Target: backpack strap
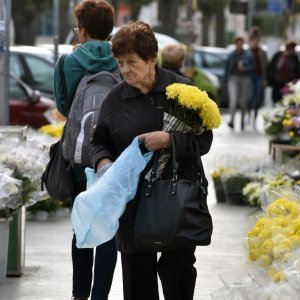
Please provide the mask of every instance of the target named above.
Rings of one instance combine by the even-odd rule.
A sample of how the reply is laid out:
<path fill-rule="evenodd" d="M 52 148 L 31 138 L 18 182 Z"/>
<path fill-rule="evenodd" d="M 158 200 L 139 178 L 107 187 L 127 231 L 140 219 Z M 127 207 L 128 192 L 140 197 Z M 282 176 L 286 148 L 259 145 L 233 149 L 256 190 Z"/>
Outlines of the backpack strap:
<path fill-rule="evenodd" d="M 65 79 L 64 72 L 64 62 L 66 55 L 67 54 L 63 54 L 60 58 L 59 63 L 60 76 L 61 80 L 61 84 L 63 95 L 65 101 L 65 105 L 64 108 L 67 113 L 69 113 L 70 107 L 70 100 L 67 91 Z"/>

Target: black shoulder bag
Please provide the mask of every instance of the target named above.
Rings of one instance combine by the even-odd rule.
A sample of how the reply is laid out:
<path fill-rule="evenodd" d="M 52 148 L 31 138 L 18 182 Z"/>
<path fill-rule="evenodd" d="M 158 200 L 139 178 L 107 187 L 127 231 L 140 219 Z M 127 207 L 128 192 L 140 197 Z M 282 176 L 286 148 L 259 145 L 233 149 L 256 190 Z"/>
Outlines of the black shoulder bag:
<path fill-rule="evenodd" d="M 72 175 L 72 170 L 70 162 L 64 159 L 62 152 L 62 144 L 64 136 L 64 130 L 62 136 L 59 141 L 55 143 L 50 146 L 50 159 L 41 178 L 41 186 L 43 191 L 44 185 L 48 193 L 53 200 L 58 200 L 63 202 L 68 201 L 71 196 L 73 192 L 74 187 Z M 67 92 L 63 69 L 65 54 L 60 59 L 59 64 L 61 80 L 63 95 L 64 95 L 66 111 L 69 111 L 70 103 Z"/>
<path fill-rule="evenodd" d="M 145 251 L 158 252 L 179 248 L 198 245 L 209 245 L 211 241 L 212 229 L 213 231 L 212 219 L 207 206 L 207 188 L 204 182 L 204 171 L 200 159 L 199 152 L 196 153 L 196 160 L 198 172 L 196 181 L 192 181 L 184 179 L 178 179 L 177 174 L 178 164 L 176 160 L 176 151 L 172 135 L 170 135 L 172 140 L 172 154 L 173 178 L 168 180 L 156 180 L 156 172 L 158 167 L 157 156 L 154 162 L 153 169 L 150 180 L 143 182 L 141 187 L 138 207 L 135 222 L 135 243 L 138 248 Z"/>

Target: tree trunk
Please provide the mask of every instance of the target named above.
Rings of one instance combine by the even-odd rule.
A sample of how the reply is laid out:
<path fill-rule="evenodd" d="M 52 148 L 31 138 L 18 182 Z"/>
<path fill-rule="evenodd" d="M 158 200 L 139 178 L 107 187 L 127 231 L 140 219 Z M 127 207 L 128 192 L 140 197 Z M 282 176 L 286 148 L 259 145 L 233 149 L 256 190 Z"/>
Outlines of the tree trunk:
<path fill-rule="evenodd" d="M 19 45 L 34 45 L 35 43 L 37 32 L 37 27 L 39 15 L 41 10 L 50 7 L 51 1 L 49 0 L 12 0 L 12 18 L 14 22 L 15 35 L 15 39 L 14 44 Z"/>
<path fill-rule="evenodd" d="M 216 39 L 215 43 L 216 47 L 224 47 L 226 46 L 225 27 L 226 24 L 225 23 L 224 6 L 220 5 L 216 8 Z"/>
<path fill-rule="evenodd" d="M 175 35 L 175 30 L 177 26 L 178 6 L 179 6 L 180 0 L 176 0 L 170 1 L 172 2 L 160 0 L 159 2 L 158 9 L 159 14 L 158 17 L 161 22 L 161 31 L 166 34 L 173 36 Z"/>
<path fill-rule="evenodd" d="M 35 45 L 36 38 L 37 18 L 33 15 L 24 11 L 22 12 L 20 11 L 14 14 L 14 27 L 15 33 L 14 38 L 15 36 L 14 44 L 17 45 Z"/>
<path fill-rule="evenodd" d="M 205 46 L 209 46 L 209 38 L 210 26 L 212 15 L 211 13 L 207 13 L 203 12 L 202 19 L 202 45 Z"/>
<path fill-rule="evenodd" d="M 68 0 L 60 0 L 60 8 L 59 17 L 60 21 L 59 36 L 59 43 L 64 43 L 67 36 L 72 26 L 70 25 L 69 12 L 69 5 L 70 1 Z"/>

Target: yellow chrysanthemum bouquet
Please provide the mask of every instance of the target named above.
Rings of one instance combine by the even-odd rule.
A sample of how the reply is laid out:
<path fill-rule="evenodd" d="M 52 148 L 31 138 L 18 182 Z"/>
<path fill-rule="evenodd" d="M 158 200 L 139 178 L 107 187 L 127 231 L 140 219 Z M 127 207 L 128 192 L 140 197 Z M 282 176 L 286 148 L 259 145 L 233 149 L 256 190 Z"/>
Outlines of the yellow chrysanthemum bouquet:
<path fill-rule="evenodd" d="M 166 111 L 163 117 L 163 126 L 162 130 L 167 132 L 174 131 L 178 131 L 186 133 L 189 132 L 193 132 L 200 134 L 206 130 L 211 130 L 220 126 L 221 122 L 221 116 L 218 107 L 214 101 L 209 98 L 207 93 L 194 86 L 180 83 L 174 83 L 166 87 L 166 97 L 170 101 Z M 158 166 L 157 176 L 159 176 L 167 162 L 170 155 L 167 151 L 162 150 L 158 161 L 159 168 Z M 151 169 L 145 177 L 146 179 L 150 178 Z"/>
<path fill-rule="evenodd" d="M 285 270 L 291 268 L 290 264 L 293 253 L 300 250 L 300 190 L 292 192 L 281 197 L 279 196 L 272 202 L 267 205 L 264 209 L 264 213 L 260 215 L 255 224 L 248 232 L 248 257 L 250 261 L 258 263 L 258 265 L 264 267 L 268 275 L 272 278 L 274 282 L 285 281 L 287 274 Z M 294 270 L 300 275 L 300 269 Z"/>
<path fill-rule="evenodd" d="M 211 130 L 220 126 L 221 122 L 221 117 L 219 109 L 215 102 L 211 100 L 206 92 L 199 89 L 197 87 L 179 83 L 175 83 L 170 85 L 166 88 L 166 96 L 171 102 L 168 108 L 168 112 L 171 116 L 175 117 L 190 127 L 192 131 L 198 132 L 202 132 L 204 130 Z"/>

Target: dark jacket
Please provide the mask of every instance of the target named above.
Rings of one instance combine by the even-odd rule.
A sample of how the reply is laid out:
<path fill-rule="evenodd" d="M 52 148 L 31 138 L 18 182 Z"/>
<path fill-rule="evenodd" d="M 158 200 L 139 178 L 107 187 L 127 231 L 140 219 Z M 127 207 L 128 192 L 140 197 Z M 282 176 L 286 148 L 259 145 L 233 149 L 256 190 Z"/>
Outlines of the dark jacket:
<path fill-rule="evenodd" d="M 293 80 L 294 79 L 298 79 L 300 76 L 300 65 L 299 60 L 297 54 L 293 54 L 288 57 L 287 60 L 287 67 L 290 69 L 289 74 L 283 78 L 280 78 L 280 69 L 279 62 L 284 52 L 282 51 L 278 51 L 278 52 L 274 54 L 268 66 L 267 73 L 268 80 L 268 84 L 272 86 L 276 86 L 279 85 L 280 89 L 285 84 Z"/>
<path fill-rule="evenodd" d="M 254 61 L 252 53 L 248 50 L 243 50 L 239 53 L 235 50 L 233 50 L 229 55 L 226 62 L 225 71 L 225 81 L 228 81 L 230 76 L 234 75 L 239 76 L 249 76 L 253 73 L 254 67 Z M 242 62 L 244 66 L 244 70 L 242 71 L 238 70 L 238 62 Z"/>
<path fill-rule="evenodd" d="M 114 161 L 121 153 L 132 141 L 135 136 L 145 133 L 162 130 L 163 124 L 163 113 L 167 107 L 169 101 L 165 96 L 165 90 L 167 86 L 175 82 L 191 84 L 190 80 L 168 71 L 157 66 L 157 79 L 155 84 L 151 91 L 147 94 L 143 94 L 137 89 L 129 85 L 124 81 L 114 86 L 104 101 L 101 111 L 98 125 L 93 136 L 91 157 L 94 168 L 102 158 L 109 158 Z M 174 132 L 174 136 L 177 154 L 177 160 L 179 165 L 178 174 L 179 178 L 196 179 L 196 172 L 194 160 L 195 155 L 205 155 L 210 149 L 212 141 L 212 131 L 206 131 L 200 135 L 189 133 Z M 127 253 L 134 253 L 139 252 L 134 245 L 134 222 L 138 199 L 138 192 L 136 197 L 128 203 L 125 211 L 119 221 L 120 225 L 117 235 L 117 247 L 119 251 Z M 170 160 L 161 175 L 165 178 L 171 178 Z M 143 178 L 145 174 L 151 166 L 150 162 L 139 178 Z M 196 153 L 197 146 L 194 143 L 198 143 L 200 153 Z"/>

